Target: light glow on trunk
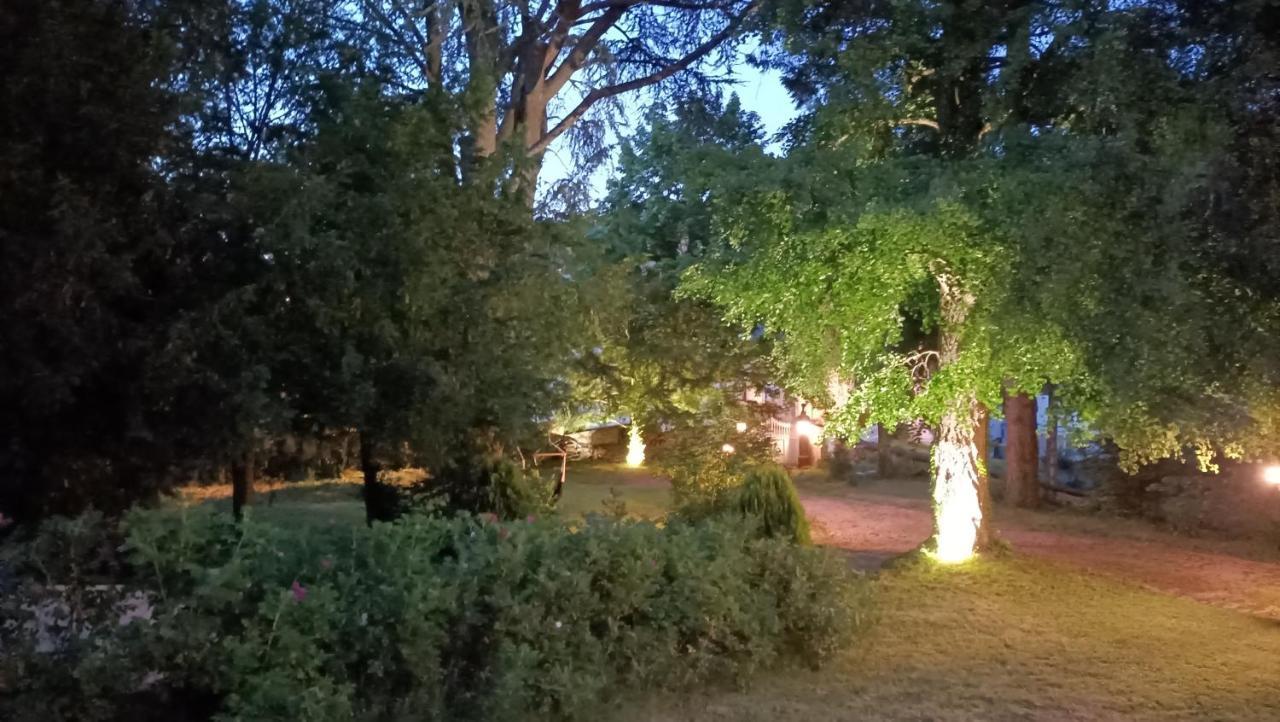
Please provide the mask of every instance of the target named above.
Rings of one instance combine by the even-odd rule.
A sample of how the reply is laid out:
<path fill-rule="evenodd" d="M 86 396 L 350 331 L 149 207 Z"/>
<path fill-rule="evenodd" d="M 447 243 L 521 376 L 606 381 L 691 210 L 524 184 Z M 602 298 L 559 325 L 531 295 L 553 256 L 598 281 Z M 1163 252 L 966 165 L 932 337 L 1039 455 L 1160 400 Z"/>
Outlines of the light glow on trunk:
<path fill-rule="evenodd" d="M 645 447 L 638 424 L 633 422 L 629 431 L 629 439 L 626 460 L 627 466 L 636 467 L 642 466 L 645 460 Z"/>
<path fill-rule="evenodd" d="M 958 426 L 955 419 L 943 420 L 943 432 L 934 450 L 935 478 L 933 492 L 936 529 L 934 556 L 939 563 L 952 564 L 966 561 L 974 555 L 983 518 L 976 461 L 977 451 L 971 440 L 972 434 L 946 432 L 960 429 L 946 429 L 948 422 Z"/>

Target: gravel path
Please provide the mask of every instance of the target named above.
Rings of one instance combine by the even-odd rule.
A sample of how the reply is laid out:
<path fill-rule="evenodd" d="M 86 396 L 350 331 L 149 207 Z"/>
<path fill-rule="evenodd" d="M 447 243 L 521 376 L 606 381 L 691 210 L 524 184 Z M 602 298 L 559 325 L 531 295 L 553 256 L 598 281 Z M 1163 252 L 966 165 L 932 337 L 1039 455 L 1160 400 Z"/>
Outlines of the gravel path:
<path fill-rule="evenodd" d="M 1280 564 L 1252 560 L 1226 554 L 1190 549 L 1177 537 L 1151 541 L 1078 533 L 1030 529 L 1015 521 L 996 519 L 997 534 L 1012 545 L 1015 553 L 1049 560 L 1093 573 L 1124 579 L 1160 591 L 1280 621 Z M 835 495 L 801 492 L 801 497 L 814 527 L 814 542 L 850 551 L 855 567 L 874 570 L 889 558 L 914 549 L 931 531 L 930 511 L 926 500 L 857 493 Z"/>

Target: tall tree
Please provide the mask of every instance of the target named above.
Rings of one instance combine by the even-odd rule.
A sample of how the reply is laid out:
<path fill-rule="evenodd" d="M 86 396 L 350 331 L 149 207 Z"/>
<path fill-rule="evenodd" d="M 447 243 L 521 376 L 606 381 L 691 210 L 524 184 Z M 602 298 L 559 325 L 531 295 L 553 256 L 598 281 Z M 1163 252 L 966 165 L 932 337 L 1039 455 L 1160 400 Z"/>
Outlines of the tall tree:
<path fill-rule="evenodd" d="M 605 116 L 598 113 L 625 94 L 671 81 L 678 87 L 705 86 L 713 78 L 706 71 L 730 60 L 737 36 L 759 7 L 759 0 L 705 0 L 693 3 L 669 0 L 545 1 L 537 3 L 478 0 L 411 2 L 407 0 L 358 0 L 336 14 L 337 25 L 376 48 L 379 61 L 393 72 L 398 86 L 418 92 L 450 94 L 461 98 L 471 115 L 466 139 L 467 151 L 474 158 L 492 157 L 505 147 L 517 166 L 512 184 L 531 199 L 544 154 L 553 142 L 571 130 L 578 131 L 571 146 L 581 165 L 599 157 Z"/>
<path fill-rule="evenodd" d="M 252 217 L 260 223 L 280 300 L 273 326 L 285 350 L 274 376 L 296 410 L 303 432 L 358 429 L 369 521 L 395 516 L 395 496 L 380 482 L 379 471 L 386 464 L 420 463 L 437 476 L 483 445 L 485 451 L 516 445 L 553 406 L 562 385 L 557 377 L 582 339 L 574 331 L 580 304 L 572 280 L 577 269 L 570 228 L 532 220 L 524 204 L 494 195 L 482 179 L 460 183 L 453 173 L 453 136 L 460 114 L 410 103 L 388 102 L 380 88 L 359 88 L 330 105 L 331 114 L 317 120 L 318 132 L 289 166 L 268 170 L 254 187 L 258 205 Z"/>
<path fill-rule="evenodd" d="M 736 401 L 746 389 L 759 387 L 768 379 L 767 346 L 741 328 L 725 323 L 719 311 L 705 301 L 674 297 L 680 273 L 709 249 L 715 234 L 712 208 L 738 197 L 751 184 L 752 172 L 765 159 L 759 118 L 743 110 L 736 96 L 726 101 L 715 95 L 685 99 L 672 113 L 653 111 L 646 126 L 621 148 L 618 174 L 611 180 L 592 234 L 605 248 L 605 262 L 616 279 L 611 286 L 611 306 L 595 315 L 600 338 L 596 351 L 581 358 L 581 393 L 603 406 L 600 411 L 631 416 L 636 434 L 663 426 L 689 430 L 711 418 L 743 413 Z"/>
<path fill-rule="evenodd" d="M 1152 53 L 1147 8 L 1081 3 L 834 3 L 809 6 L 781 26 L 797 55 L 774 60 L 791 70 L 791 85 L 813 112 L 797 125 L 794 146 L 781 179 L 725 219 L 727 248 L 688 277 L 689 290 L 717 301 L 741 323 L 764 322 L 797 383 L 821 389 L 833 371 L 858 389 L 833 421 L 838 428 L 923 417 L 935 425 L 935 531 L 930 545 L 941 560 L 963 559 L 989 540 L 987 497 L 974 425 L 1006 393 L 1035 393 L 1048 380 L 1138 454 L 1170 452 L 1167 445 L 1116 422 L 1133 387 L 1149 393 L 1143 404 L 1166 398 L 1154 386 L 1189 376 L 1168 350 L 1202 333 L 1204 287 L 1184 271 L 1192 255 L 1185 223 L 1175 218 L 1214 144 L 1205 142 L 1213 126 L 1195 104 L 1144 101 L 1133 84 L 1147 83 L 1160 99 L 1186 100 L 1176 54 Z M 1160 358 L 1158 380 L 1125 389 L 1127 376 L 1111 367 L 1118 362 L 1151 373 L 1136 359 Z M 1126 85 L 1093 82 L 1108 68 L 1129 67 Z M 903 345 L 914 323 L 932 330 L 917 349 Z M 1117 349 L 1115 339 L 1157 337 L 1150 345 Z M 1030 103 L 1052 87 L 1062 89 L 1062 102 Z"/>
<path fill-rule="evenodd" d="M 6 109 L 0 120 L 0 317 L 0 402 L 6 410 L 0 423 L 0 511 L 21 519 L 93 505 L 112 511 L 164 487 L 164 468 L 174 460 L 165 448 L 165 403 L 145 395 L 147 360 L 163 349 L 163 329 L 175 311 L 161 296 L 180 273 L 170 258 L 181 216 L 152 162 L 172 148 L 178 100 L 160 87 L 169 66 L 163 38 L 130 14 L 128 2 L 76 0 L 17 1 L 0 8 L 0 102 Z"/>

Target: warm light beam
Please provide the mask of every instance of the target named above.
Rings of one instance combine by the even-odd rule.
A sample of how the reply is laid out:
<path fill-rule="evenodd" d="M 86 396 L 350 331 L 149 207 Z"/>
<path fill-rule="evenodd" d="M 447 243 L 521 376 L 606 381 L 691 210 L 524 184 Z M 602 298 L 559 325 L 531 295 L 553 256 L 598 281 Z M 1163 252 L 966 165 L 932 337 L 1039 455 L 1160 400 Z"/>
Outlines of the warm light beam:
<path fill-rule="evenodd" d="M 1280 486 L 1280 466 L 1273 465 L 1266 467 L 1263 471 L 1263 480 L 1268 484 Z"/>
<path fill-rule="evenodd" d="M 796 430 L 799 435 L 805 437 L 811 442 L 816 442 L 821 433 L 821 429 L 810 421 L 805 419 L 797 421 Z"/>
<path fill-rule="evenodd" d="M 627 466 L 636 467 L 642 466 L 645 460 L 645 447 L 638 424 L 633 422 L 629 431 L 629 439 L 626 460 Z"/>
<path fill-rule="evenodd" d="M 974 456 L 974 447 L 970 444 L 963 444 L 948 440 L 939 442 L 935 448 L 936 479 L 933 497 L 937 527 L 935 558 L 941 563 L 950 564 L 963 562 L 973 557 L 977 539 L 977 532 L 982 520 L 982 512 L 975 469 L 971 461 Z"/>

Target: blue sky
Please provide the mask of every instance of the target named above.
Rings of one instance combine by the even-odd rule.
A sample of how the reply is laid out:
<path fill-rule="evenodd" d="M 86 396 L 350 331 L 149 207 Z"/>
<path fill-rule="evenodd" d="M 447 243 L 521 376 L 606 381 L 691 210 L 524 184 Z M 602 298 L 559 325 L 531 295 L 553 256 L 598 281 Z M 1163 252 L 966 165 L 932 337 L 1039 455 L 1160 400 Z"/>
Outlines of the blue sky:
<path fill-rule="evenodd" d="M 732 74 L 737 80 L 730 92 L 737 92 L 745 109 L 755 112 L 760 116 L 767 137 L 772 137 L 796 116 L 796 109 L 780 80 L 780 75 L 775 71 L 763 71 L 749 65 L 744 61 L 732 69 Z M 563 138 L 552 144 L 546 155 L 540 184 L 548 184 L 566 176 L 572 170 L 571 159 Z M 602 194 L 608 175 L 612 170 L 612 162 L 605 164 L 592 178 L 593 195 L 597 198 Z M 633 115 L 638 122 L 642 116 L 639 108 Z"/>

